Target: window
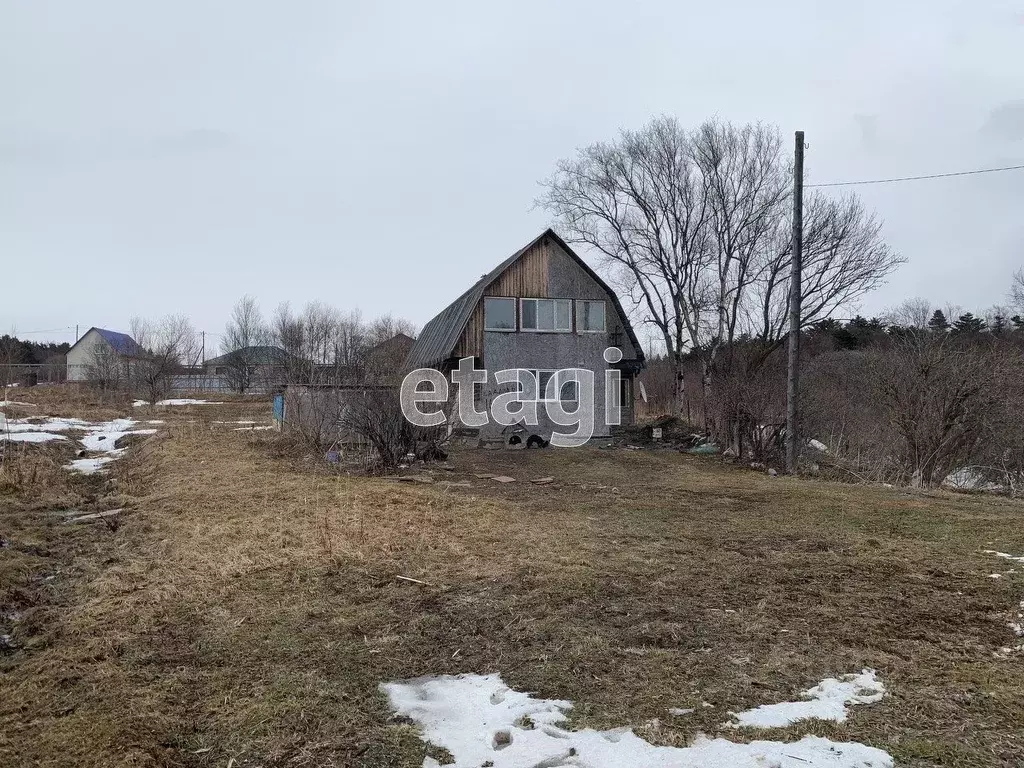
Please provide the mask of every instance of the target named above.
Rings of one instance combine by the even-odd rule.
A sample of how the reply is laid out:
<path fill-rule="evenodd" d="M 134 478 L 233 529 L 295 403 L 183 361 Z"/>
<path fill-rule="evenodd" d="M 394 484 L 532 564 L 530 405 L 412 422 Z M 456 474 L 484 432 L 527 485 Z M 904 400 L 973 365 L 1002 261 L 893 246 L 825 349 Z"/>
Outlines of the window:
<path fill-rule="evenodd" d="M 485 330 L 496 331 L 516 331 L 515 298 L 504 298 L 486 297 L 484 301 Z"/>
<path fill-rule="evenodd" d="M 540 402 L 547 401 L 576 402 L 579 398 L 579 385 L 570 372 L 564 372 L 559 377 L 559 397 L 549 397 L 548 388 L 552 379 L 558 372 L 549 370 L 531 370 L 537 383 L 537 392 L 534 399 Z M 530 395 L 529 391 L 523 394 Z"/>
<path fill-rule="evenodd" d="M 521 299 L 521 329 L 525 331 L 546 331 L 571 332 L 571 315 L 572 299 Z"/>
<path fill-rule="evenodd" d="M 589 301 L 581 300 L 576 302 L 577 314 L 576 323 L 578 332 L 604 332 L 606 329 L 605 312 L 605 302 L 601 301 Z"/>

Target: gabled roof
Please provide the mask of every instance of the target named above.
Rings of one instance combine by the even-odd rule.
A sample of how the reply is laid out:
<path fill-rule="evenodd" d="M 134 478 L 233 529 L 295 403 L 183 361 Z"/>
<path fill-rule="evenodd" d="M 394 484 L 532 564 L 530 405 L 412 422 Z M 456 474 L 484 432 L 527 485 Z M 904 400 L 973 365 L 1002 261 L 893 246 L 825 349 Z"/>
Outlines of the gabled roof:
<path fill-rule="evenodd" d="M 274 346 L 249 346 L 228 352 L 222 355 L 206 360 L 204 365 L 228 365 L 237 360 L 244 360 L 247 365 L 285 365 L 288 361 L 288 354 L 284 349 Z"/>
<path fill-rule="evenodd" d="M 85 338 L 89 331 L 95 330 L 114 350 L 118 354 L 126 356 L 136 356 L 144 351 L 130 335 L 97 327 L 92 327 L 70 348 L 72 349 Z"/>
<path fill-rule="evenodd" d="M 451 356 L 460 337 L 475 308 L 488 286 L 528 251 L 545 238 L 550 238 L 556 243 L 594 279 L 608 294 L 620 318 L 640 361 L 644 359 L 642 348 L 615 293 L 599 275 L 580 257 L 550 227 L 537 237 L 480 278 L 473 286 L 427 323 L 418 336 L 405 362 L 404 368 L 437 366 Z"/>

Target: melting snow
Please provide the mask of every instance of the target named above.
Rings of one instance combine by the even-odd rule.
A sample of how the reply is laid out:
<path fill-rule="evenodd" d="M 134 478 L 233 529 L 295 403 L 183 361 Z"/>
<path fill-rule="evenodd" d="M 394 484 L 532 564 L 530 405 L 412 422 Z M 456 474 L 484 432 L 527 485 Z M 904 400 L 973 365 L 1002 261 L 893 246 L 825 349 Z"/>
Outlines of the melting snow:
<path fill-rule="evenodd" d="M 822 442 L 816 439 L 812 439 L 808 441 L 808 445 L 813 448 L 823 453 L 828 453 L 828 447 Z"/>
<path fill-rule="evenodd" d="M 22 442 L 41 443 L 56 440 L 66 440 L 65 436 L 48 432 L 36 431 L 27 431 L 23 432 L 17 432 L 3 435 L 9 440 L 13 442 Z"/>
<path fill-rule="evenodd" d="M 0 413 L 0 430 L 10 432 L 48 431 L 53 432 L 83 429 L 91 425 L 90 422 L 74 418 L 64 418 L 50 417 L 41 422 L 35 423 L 27 419 L 18 419 L 8 420 Z"/>
<path fill-rule="evenodd" d="M 1016 556 L 1001 552 L 992 550 L 982 550 L 983 553 L 990 554 L 1006 559 L 1012 560 L 1012 561 L 1024 563 L 1024 556 Z"/>
<path fill-rule="evenodd" d="M 104 465 L 114 461 L 119 458 L 121 451 L 114 455 L 109 455 L 92 458 L 86 458 L 74 460 L 64 467 L 84 474 L 92 474 L 102 471 Z"/>
<path fill-rule="evenodd" d="M 885 690 L 884 686 L 875 676 L 874 670 L 865 669 L 859 674 L 845 675 L 842 679 L 828 678 L 800 694 L 806 700 L 797 702 L 787 702 L 765 705 L 738 713 L 731 713 L 737 722 L 723 724 L 729 727 L 745 726 L 766 728 L 785 727 L 801 720 L 814 719 L 842 722 L 847 720 L 847 705 L 876 703 L 883 698 Z"/>
<path fill-rule="evenodd" d="M 89 432 L 81 441 L 84 448 L 90 451 L 101 451 L 111 453 L 115 450 L 115 443 L 121 438 L 130 434 L 141 434 L 146 435 L 156 433 L 157 429 L 132 429 L 138 422 L 132 419 L 115 419 L 109 422 L 96 425 L 90 428 Z"/>
<path fill-rule="evenodd" d="M 655 746 L 635 735 L 630 729 L 568 731 L 558 725 L 572 705 L 569 701 L 536 699 L 506 687 L 498 674 L 432 677 L 380 685 L 397 714 L 411 718 L 423 730 L 422 739 L 450 751 L 457 768 L 477 768 L 483 764 L 499 768 L 554 768 L 573 765 L 591 768 L 802 768 L 892 768 L 893 760 L 887 752 L 858 743 L 841 743 L 809 735 L 791 743 L 760 741 L 744 744 L 701 736 L 686 748 Z M 423 768 L 435 768 L 440 764 L 431 757 L 424 758 Z"/>
<path fill-rule="evenodd" d="M 157 429 L 132 429 L 140 422 L 127 418 L 122 418 L 99 424 L 91 425 L 87 435 L 80 441 L 87 451 L 104 453 L 103 456 L 78 459 L 69 463 L 65 468 L 85 474 L 92 474 L 103 471 L 105 465 L 124 455 L 126 448 L 117 448 L 116 443 L 122 437 L 133 434 L 146 435 L 157 433 Z"/>
<path fill-rule="evenodd" d="M 1024 637 L 1024 600 L 1021 600 L 1018 605 L 1018 609 L 1014 621 L 1010 621 L 1007 625 L 1014 634 L 1019 637 Z M 1014 654 L 1024 651 L 1024 642 L 1012 647 L 1003 647 L 993 653 L 994 657 L 1003 659 L 1008 658 Z M 984 553 L 991 554 L 1006 559 L 1017 562 L 1024 562 L 1024 556 L 1016 556 L 993 550 L 983 550 Z M 1001 577 L 1001 574 L 990 574 L 990 577 Z M 1012 570 L 1008 573 L 1013 573 L 1016 571 Z"/>
<path fill-rule="evenodd" d="M 116 447 L 117 440 L 129 434 L 147 435 L 156 433 L 156 429 L 137 429 L 138 421 L 128 418 L 115 419 L 109 422 L 93 423 L 81 419 L 52 417 L 35 424 L 27 419 L 8 419 L 0 413 L 0 438 L 18 442 L 42 443 L 57 440 L 66 440 L 67 436 L 57 433 L 75 430 L 86 432 L 80 442 L 85 451 L 104 454 L 97 457 L 81 458 L 70 462 L 64 468 L 88 474 L 103 471 L 103 466 L 123 455 L 126 449 Z"/>

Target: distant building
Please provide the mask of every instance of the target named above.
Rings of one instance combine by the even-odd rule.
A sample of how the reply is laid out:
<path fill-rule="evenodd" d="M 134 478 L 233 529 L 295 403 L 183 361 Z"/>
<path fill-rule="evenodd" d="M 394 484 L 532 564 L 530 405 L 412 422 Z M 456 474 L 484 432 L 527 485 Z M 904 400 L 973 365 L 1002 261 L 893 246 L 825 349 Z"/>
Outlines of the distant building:
<path fill-rule="evenodd" d="M 230 390 L 241 393 L 250 392 L 266 393 L 286 382 L 289 365 L 293 367 L 295 362 L 286 351 L 277 346 L 261 345 L 243 347 L 205 361 L 203 365 L 203 374 L 206 380 L 204 390 Z"/>
<path fill-rule="evenodd" d="M 103 384 L 111 384 L 127 378 L 130 361 L 140 355 L 143 350 L 130 335 L 102 328 L 92 327 L 68 350 L 67 357 L 67 381 L 89 381 Z"/>
<path fill-rule="evenodd" d="M 364 366 L 365 370 L 364 377 L 367 383 L 374 384 L 398 384 L 401 380 L 401 371 L 402 365 L 415 343 L 414 338 L 404 333 L 399 333 L 367 349 Z"/>

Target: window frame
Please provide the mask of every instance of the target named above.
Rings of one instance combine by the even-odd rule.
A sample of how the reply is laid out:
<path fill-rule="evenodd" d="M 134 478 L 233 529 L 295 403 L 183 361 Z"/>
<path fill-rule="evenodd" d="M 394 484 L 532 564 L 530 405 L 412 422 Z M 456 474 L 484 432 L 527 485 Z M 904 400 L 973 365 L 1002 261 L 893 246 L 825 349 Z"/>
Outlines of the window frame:
<path fill-rule="evenodd" d="M 484 331 L 506 333 L 513 333 L 517 331 L 519 321 L 519 317 L 517 316 L 518 304 L 515 297 L 501 296 L 484 296 L 483 316 Z M 487 323 L 487 301 L 494 300 L 508 301 L 512 302 L 513 316 L 512 327 L 508 328 L 500 327 L 489 327 Z"/>
<path fill-rule="evenodd" d="M 520 297 L 519 302 L 519 331 L 527 333 L 573 333 L 573 299 L 569 298 L 539 297 Z M 524 307 L 525 301 L 538 302 L 553 302 L 553 323 L 557 323 L 557 302 L 567 302 L 569 307 L 568 318 L 568 328 L 561 328 L 553 327 L 552 329 L 540 328 L 527 328 L 523 326 L 523 319 L 525 316 Z M 539 319 L 539 311 L 535 311 L 535 316 Z"/>
<path fill-rule="evenodd" d="M 560 384 L 558 391 L 559 395 L 559 399 L 547 399 L 545 396 L 545 387 L 541 386 L 540 373 L 548 373 L 554 376 L 560 373 L 560 369 L 524 369 L 531 373 L 535 379 L 537 390 L 533 399 L 525 402 L 550 403 L 556 402 L 563 403 L 579 403 L 579 380 L 575 378 L 565 378 Z M 562 389 L 565 383 L 571 382 L 575 384 L 575 398 L 565 398 L 561 397 Z"/>
<path fill-rule="evenodd" d="M 608 313 L 607 302 L 605 300 L 575 299 L 576 319 L 576 333 L 600 334 L 607 333 L 608 323 Z M 583 314 L 585 304 L 601 304 L 603 307 L 603 326 L 600 330 L 583 328 L 581 321 Z"/>

